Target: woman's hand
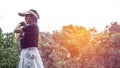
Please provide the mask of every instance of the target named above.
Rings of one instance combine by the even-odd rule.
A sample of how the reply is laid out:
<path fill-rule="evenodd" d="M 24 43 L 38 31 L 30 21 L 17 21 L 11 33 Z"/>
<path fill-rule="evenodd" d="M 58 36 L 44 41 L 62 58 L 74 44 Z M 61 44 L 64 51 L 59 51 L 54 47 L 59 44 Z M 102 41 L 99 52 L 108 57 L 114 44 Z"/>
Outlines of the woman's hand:
<path fill-rule="evenodd" d="M 17 33 L 23 33 L 23 31 L 21 27 L 23 25 L 19 24 L 15 27 L 14 32 Z"/>

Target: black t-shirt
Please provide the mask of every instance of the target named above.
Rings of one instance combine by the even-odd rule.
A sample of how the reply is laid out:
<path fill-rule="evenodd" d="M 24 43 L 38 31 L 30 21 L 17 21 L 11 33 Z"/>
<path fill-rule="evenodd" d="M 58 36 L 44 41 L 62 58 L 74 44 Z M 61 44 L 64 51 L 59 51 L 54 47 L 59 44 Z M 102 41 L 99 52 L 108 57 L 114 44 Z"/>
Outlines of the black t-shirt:
<path fill-rule="evenodd" d="M 24 33 L 24 34 L 21 40 L 20 41 L 22 50 L 23 48 L 34 47 L 38 47 L 38 43 L 39 31 L 38 25 L 35 23 L 31 24 L 30 24 L 23 27 L 22 29 Z"/>

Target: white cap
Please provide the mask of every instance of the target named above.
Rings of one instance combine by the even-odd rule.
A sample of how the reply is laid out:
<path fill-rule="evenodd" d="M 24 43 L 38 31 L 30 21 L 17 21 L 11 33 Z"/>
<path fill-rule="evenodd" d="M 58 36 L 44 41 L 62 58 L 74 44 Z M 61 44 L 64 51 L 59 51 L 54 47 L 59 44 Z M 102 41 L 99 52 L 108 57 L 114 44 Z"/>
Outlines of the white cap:
<path fill-rule="evenodd" d="M 36 10 L 33 10 L 34 11 L 30 10 L 26 12 L 20 12 L 17 14 L 21 16 L 25 16 L 29 14 L 31 14 L 34 15 L 36 18 L 39 19 L 39 15 L 37 14 Z M 35 11 L 35 12 L 34 12 Z"/>

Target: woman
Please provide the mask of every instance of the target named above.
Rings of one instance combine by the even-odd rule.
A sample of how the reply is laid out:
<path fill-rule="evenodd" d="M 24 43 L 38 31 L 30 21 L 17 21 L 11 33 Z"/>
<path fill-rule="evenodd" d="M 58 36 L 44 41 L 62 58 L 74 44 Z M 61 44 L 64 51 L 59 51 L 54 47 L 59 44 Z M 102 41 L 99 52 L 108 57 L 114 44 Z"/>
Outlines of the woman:
<path fill-rule="evenodd" d="M 20 59 L 18 67 L 21 68 L 44 68 L 44 66 L 38 50 L 38 44 L 39 32 L 39 28 L 37 24 L 37 20 L 39 19 L 39 16 L 36 10 L 32 9 L 24 13 L 19 13 L 18 12 L 19 16 L 25 17 L 25 23 L 23 22 L 19 23 L 14 30 L 15 33 L 19 33 L 18 37 L 17 37 L 20 41 L 21 47 L 22 51 L 21 49 Z"/>

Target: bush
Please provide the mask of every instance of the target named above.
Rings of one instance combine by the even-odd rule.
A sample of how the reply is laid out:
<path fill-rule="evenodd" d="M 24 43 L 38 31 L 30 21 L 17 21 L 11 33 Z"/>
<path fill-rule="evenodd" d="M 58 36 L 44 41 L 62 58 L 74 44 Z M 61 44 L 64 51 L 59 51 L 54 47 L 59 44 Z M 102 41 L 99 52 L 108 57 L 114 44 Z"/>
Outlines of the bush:
<path fill-rule="evenodd" d="M 19 51 L 19 47 L 17 42 L 15 42 L 14 33 L 7 33 L 3 34 L 1 28 L 0 30 L 0 68 L 16 68 L 18 61 Z"/>

